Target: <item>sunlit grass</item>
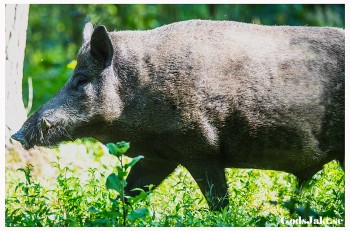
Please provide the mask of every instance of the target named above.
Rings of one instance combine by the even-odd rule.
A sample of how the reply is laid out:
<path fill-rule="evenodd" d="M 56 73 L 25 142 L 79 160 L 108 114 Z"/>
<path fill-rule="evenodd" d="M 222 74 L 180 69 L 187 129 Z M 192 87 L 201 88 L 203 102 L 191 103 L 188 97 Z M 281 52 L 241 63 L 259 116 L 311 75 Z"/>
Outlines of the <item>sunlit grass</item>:
<path fill-rule="evenodd" d="M 143 201 L 134 206 L 147 206 L 150 213 L 146 218 L 133 221 L 129 221 L 128 225 L 133 226 L 286 226 L 280 223 L 280 217 L 294 218 L 298 215 L 294 213 L 284 205 L 291 201 L 296 200 L 295 207 L 303 208 L 308 206 L 322 215 L 327 215 L 333 218 L 344 219 L 344 173 L 336 162 L 329 162 L 323 170 L 315 175 L 314 179 L 306 183 L 301 193 L 297 195 L 297 180 L 293 175 L 282 172 L 247 169 L 226 169 L 226 176 L 229 187 L 230 205 L 222 212 L 210 212 L 205 199 L 189 172 L 183 166 L 178 166 L 172 174 Z M 98 142 L 89 140 L 80 141 L 65 143 L 54 149 L 39 149 L 25 155 L 17 153 L 14 150 L 6 155 L 6 226 L 117 226 L 121 224 L 111 218 L 113 214 L 110 198 L 114 198 L 118 195 L 112 190 L 106 189 L 105 183 L 108 175 L 115 170 L 115 166 L 119 164 L 115 156 L 109 155 L 106 147 Z M 25 168 L 28 163 L 32 165 L 30 184 L 26 181 L 24 172 L 16 169 Z"/>

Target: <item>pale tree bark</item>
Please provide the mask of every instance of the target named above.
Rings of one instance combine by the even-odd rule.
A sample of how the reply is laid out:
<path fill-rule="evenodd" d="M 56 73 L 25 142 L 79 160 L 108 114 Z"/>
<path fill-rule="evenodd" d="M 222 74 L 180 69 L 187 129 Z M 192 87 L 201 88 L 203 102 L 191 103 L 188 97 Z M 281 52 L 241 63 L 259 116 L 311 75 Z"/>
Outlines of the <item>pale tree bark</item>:
<path fill-rule="evenodd" d="M 7 4 L 5 7 L 5 43 L 6 66 L 5 89 L 5 144 L 7 147 L 11 144 L 10 137 L 13 134 L 21 127 L 26 118 L 26 113 L 22 98 L 22 89 L 23 67 L 24 56 L 26 41 L 26 34 L 28 21 L 29 5 L 25 5 L 21 4 L 17 5 L 13 4 Z"/>

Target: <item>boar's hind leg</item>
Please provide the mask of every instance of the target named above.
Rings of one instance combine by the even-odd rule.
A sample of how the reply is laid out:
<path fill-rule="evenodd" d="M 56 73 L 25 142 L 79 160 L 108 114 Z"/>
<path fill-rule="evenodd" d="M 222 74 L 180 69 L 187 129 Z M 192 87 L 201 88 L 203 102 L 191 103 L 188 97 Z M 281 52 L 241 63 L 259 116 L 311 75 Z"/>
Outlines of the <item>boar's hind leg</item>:
<path fill-rule="evenodd" d="M 170 173 L 172 173 L 177 166 L 177 164 L 165 162 L 159 162 L 145 159 L 143 159 L 134 166 L 132 168 L 127 178 L 128 183 L 125 189 L 126 194 L 130 196 L 136 196 L 140 191 L 131 191 L 132 189 L 137 188 L 143 188 L 144 186 L 152 184 L 156 186 L 162 182 Z"/>
<path fill-rule="evenodd" d="M 185 166 L 197 183 L 206 199 L 208 203 L 210 210 L 219 210 L 227 205 L 228 205 L 228 194 L 227 189 L 228 189 L 225 176 L 225 171 L 223 167 L 217 164 L 211 162 L 203 164 L 197 163 L 191 165 Z"/>

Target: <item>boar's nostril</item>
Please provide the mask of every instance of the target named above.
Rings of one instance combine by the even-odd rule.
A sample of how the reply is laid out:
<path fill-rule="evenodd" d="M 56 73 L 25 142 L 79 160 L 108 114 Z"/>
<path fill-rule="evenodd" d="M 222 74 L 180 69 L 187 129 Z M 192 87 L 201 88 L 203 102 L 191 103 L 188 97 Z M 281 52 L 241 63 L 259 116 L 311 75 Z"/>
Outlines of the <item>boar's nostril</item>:
<path fill-rule="evenodd" d="M 48 129 L 52 127 L 52 125 L 47 119 L 43 118 L 42 117 L 41 123 L 41 127 L 43 131 L 47 131 Z"/>

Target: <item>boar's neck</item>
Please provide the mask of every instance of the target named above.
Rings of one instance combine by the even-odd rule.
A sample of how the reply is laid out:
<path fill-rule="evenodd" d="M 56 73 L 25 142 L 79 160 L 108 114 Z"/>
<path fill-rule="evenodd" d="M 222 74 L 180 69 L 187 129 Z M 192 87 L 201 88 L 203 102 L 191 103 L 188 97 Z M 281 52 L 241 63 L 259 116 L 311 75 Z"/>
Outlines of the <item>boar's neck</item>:
<path fill-rule="evenodd" d="M 155 60 L 160 57 L 155 57 L 156 45 L 154 42 L 147 42 L 152 40 L 148 32 L 136 32 L 116 32 L 111 34 L 111 36 L 115 51 L 114 56 L 114 70 L 118 79 L 119 87 L 119 92 L 123 105 L 123 111 L 117 123 L 121 127 L 125 127 L 126 132 L 136 130 L 143 131 L 143 134 L 148 133 L 160 133 L 166 130 L 173 129 L 172 124 L 179 124 L 179 117 L 175 111 L 172 103 L 167 101 L 166 97 L 161 90 L 162 88 L 161 79 L 164 73 L 157 65 Z M 160 119 L 160 114 L 162 118 L 169 118 L 169 121 Z"/>

